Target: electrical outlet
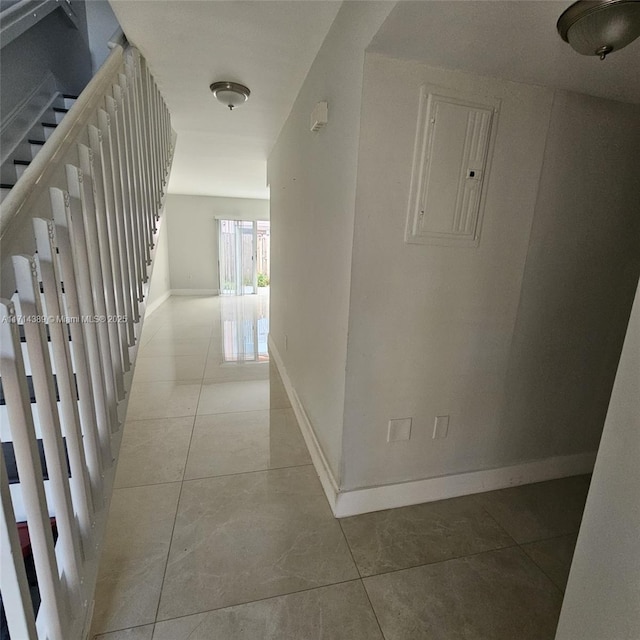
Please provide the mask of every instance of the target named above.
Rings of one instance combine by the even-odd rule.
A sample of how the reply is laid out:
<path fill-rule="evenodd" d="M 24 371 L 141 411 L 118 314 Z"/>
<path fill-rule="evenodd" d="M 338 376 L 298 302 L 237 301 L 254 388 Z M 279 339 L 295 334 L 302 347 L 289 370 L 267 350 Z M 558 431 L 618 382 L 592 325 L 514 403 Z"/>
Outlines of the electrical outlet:
<path fill-rule="evenodd" d="M 393 419 L 388 422 L 388 431 L 387 442 L 391 442 L 409 440 L 411 435 L 412 418 L 406 418 L 402 419 Z"/>
<path fill-rule="evenodd" d="M 448 414 L 443 416 L 436 416 L 434 424 L 433 439 L 439 439 L 446 438 L 448 433 L 449 422 L 449 418 Z"/>

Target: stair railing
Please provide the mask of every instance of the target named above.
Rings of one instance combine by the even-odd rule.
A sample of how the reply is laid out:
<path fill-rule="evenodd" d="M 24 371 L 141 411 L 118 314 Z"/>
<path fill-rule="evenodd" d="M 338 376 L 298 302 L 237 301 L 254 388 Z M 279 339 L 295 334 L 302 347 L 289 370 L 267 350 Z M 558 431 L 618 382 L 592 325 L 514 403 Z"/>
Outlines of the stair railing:
<path fill-rule="evenodd" d="M 0 423 L 4 452 L 11 449 L 19 480 L 9 484 L 6 455 L 0 455 L 0 486 L 2 502 L 0 525 L 0 591 L 10 637 L 16 640 L 77 640 L 88 638 L 98 566 L 137 345 L 144 313 L 144 301 L 175 140 L 166 106 L 143 57 L 133 46 L 114 44 L 111 54 L 0 206 L 0 380 L 2 387 Z M 17 523 L 26 522 L 40 602 L 39 607 L 32 602 Z"/>

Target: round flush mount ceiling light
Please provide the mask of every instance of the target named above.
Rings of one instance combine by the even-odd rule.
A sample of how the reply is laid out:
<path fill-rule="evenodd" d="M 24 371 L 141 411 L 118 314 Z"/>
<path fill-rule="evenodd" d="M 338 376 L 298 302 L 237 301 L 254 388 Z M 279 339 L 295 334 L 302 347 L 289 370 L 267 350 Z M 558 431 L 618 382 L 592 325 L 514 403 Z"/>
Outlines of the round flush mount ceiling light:
<path fill-rule="evenodd" d="M 560 17 L 557 23 L 557 29 L 563 40 L 567 42 L 579 53 L 585 55 L 597 55 L 603 60 L 610 53 L 626 46 L 640 36 L 640 2 L 636 0 L 580 0 L 567 8 Z"/>
<path fill-rule="evenodd" d="M 232 110 L 243 104 L 247 101 L 250 95 L 250 90 L 245 86 L 238 83 L 226 81 L 221 81 L 210 84 L 210 89 L 217 100 Z"/>

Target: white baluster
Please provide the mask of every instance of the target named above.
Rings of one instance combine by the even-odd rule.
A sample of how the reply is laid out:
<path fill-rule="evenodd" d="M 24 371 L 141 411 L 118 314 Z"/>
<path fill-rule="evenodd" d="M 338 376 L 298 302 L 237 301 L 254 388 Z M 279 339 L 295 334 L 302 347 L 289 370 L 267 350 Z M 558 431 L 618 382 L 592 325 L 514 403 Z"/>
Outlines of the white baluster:
<path fill-rule="evenodd" d="M 103 385 L 100 360 L 93 360 L 94 366 L 90 367 L 89 362 L 92 355 L 99 358 L 98 340 L 95 331 L 95 324 L 81 322 L 83 314 L 93 314 L 93 310 L 90 295 L 82 306 L 79 299 L 80 294 L 76 277 L 75 264 L 82 264 L 79 255 L 75 257 L 70 235 L 71 203 L 68 194 L 59 189 L 51 188 L 50 194 L 55 230 L 55 243 L 59 251 L 58 257 L 61 270 L 60 280 L 65 283 L 65 303 L 66 315 L 74 320 L 69 324 L 73 365 L 75 370 L 78 393 L 80 418 L 85 448 L 85 453 L 90 475 L 94 505 L 96 509 L 103 504 L 103 460 L 111 460 L 109 437 L 110 428 Z M 98 434 L 106 434 L 103 438 Z"/>
<path fill-rule="evenodd" d="M 78 394 L 69 344 L 69 328 L 65 318 L 65 310 L 61 302 L 62 294 L 60 290 L 61 275 L 57 264 L 54 240 L 54 224 L 52 220 L 33 219 L 41 275 L 48 314 L 52 316 L 48 322 L 49 334 L 51 342 L 56 373 L 57 388 L 60 397 L 61 423 L 63 434 L 66 438 L 71 474 L 70 482 L 74 508 L 78 518 L 82 540 L 86 541 L 91 538 L 93 523 L 93 502 L 78 408 Z M 65 282 L 65 295 L 70 295 L 69 284 Z"/>
<path fill-rule="evenodd" d="M 21 549 L 9 487 L 9 482 L 4 457 L 0 454 L 0 493 L 2 508 L 2 515 L 0 523 L 0 557 L 2 569 L 0 573 L 0 588 L 10 637 L 28 640 L 37 640 L 34 614 Z"/>
<path fill-rule="evenodd" d="M 115 299 L 112 268 L 105 209 L 104 184 L 99 157 L 87 146 L 78 144 L 81 170 L 86 178 L 84 182 L 83 216 L 85 223 L 87 241 L 90 249 L 90 260 L 91 276 L 94 286 L 95 307 L 99 315 L 105 317 L 98 328 L 99 332 L 106 335 L 110 353 L 109 363 L 115 382 L 117 400 L 123 399 L 125 394 L 124 389 L 122 355 L 117 323 L 114 319 L 117 314 Z"/>
<path fill-rule="evenodd" d="M 24 328 L 39 421 L 49 478 L 51 485 L 52 507 L 55 513 L 59 535 L 58 544 L 61 552 L 59 556 L 60 568 L 65 577 L 69 592 L 69 600 L 73 611 L 79 602 L 81 571 L 80 541 L 70 491 L 66 453 L 59 420 L 56 395 L 42 307 L 35 258 L 28 256 L 18 255 L 12 259 L 22 313 L 25 317 Z"/>
<path fill-rule="evenodd" d="M 14 304 L 7 299 L 0 299 L 0 371 L 21 487 L 41 599 L 40 610 L 38 616 L 38 628 L 46 630 L 49 640 L 65 640 L 65 626 L 62 618 L 69 609 L 61 584 L 44 490 L 42 472 L 33 421 Z"/>

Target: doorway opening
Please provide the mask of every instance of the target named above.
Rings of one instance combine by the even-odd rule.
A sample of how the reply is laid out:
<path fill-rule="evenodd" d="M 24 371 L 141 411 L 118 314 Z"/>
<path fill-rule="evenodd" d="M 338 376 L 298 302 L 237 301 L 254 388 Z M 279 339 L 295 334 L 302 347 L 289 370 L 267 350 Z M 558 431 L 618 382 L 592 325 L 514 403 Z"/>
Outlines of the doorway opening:
<path fill-rule="evenodd" d="M 267 293 L 270 282 L 270 221 L 255 221 L 222 219 L 218 221 L 220 295 L 248 295 L 262 293 Z"/>

